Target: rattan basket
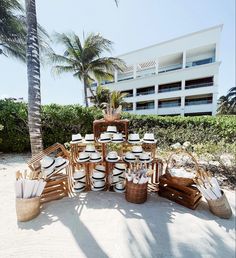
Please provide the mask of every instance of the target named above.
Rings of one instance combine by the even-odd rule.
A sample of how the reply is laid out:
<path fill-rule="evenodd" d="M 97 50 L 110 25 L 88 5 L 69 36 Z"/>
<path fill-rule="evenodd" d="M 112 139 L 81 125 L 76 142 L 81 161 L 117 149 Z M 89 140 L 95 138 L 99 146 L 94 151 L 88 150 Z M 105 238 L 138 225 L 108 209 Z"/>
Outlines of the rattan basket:
<path fill-rule="evenodd" d="M 175 154 L 184 154 L 190 157 L 193 161 L 195 168 L 195 170 L 196 174 L 199 170 L 199 166 L 197 161 L 194 157 L 193 155 L 188 152 L 184 150 L 180 150 L 171 154 L 168 159 L 167 162 L 165 173 L 167 178 L 174 183 L 180 185 L 184 186 L 188 186 L 194 183 L 193 179 L 189 178 L 177 177 L 171 176 L 171 174 L 169 172 L 169 166 L 172 159 Z"/>
<path fill-rule="evenodd" d="M 147 199 L 147 187 L 148 183 L 142 184 L 135 184 L 132 182 L 126 181 L 126 194 L 125 196 L 127 201 L 133 203 L 139 204 L 144 203 Z"/>
<path fill-rule="evenodd" d="M 227 199 L 223 191 L 221 191 L 222 193 L 222 197 L 216 200 L 207 200 L 210 210 L 213 214 L 221 218 L 228 219 L 232 216 L 232 211 Z"/>
<path fill-rule="evenodd" d="M 40 212 L 40 197 L 36 197 L 34 198 L 26 199 L 20 198 L 16 198 L 16 210 L 17 220 L 21 222 L 28 221 L 38 216 Z"/>

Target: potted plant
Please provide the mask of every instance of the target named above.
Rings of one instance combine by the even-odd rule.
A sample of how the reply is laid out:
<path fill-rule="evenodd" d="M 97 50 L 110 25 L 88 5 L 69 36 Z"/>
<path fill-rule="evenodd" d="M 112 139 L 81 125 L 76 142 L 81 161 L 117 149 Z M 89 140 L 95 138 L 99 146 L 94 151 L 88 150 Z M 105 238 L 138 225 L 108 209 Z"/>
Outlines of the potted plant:
<path fill-rule="evenodd" d="M 110 121 L 119 120 L 120 118 L 121 113 L 122 109 L 122 106 L 125 105 L 126 101 L 125 103 L 124 99 L 127 95 L 127 93 L 123 93 L 119 91 L 113 91 L 110 93 L 109 102 L 106 107 L 106 110 L 104 110 L 104 119 L 108 121 Z"/>

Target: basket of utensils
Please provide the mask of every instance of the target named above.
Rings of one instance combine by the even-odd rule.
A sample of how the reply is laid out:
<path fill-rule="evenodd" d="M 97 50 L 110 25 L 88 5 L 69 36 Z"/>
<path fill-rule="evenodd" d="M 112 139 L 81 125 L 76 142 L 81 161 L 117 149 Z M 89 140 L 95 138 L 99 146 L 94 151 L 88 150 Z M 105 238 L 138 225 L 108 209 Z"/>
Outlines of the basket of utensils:
<path fill-rule="evenodd" d="M 193 155 L 187 151 L 182 149 L 174 152 L 170 155 L 167 161 L 165 172 L 166 178 L 172 182 L 179 185 L 185 186 L 189 186 L 193 184 L 196 173 L 199 171 L 199 166 L 197 161 Z"/>
<path fill-rule="evenodd" d="M 24 174 L 17 170 L 16 175 L 15 187 L 16 197 L 16 210 L 17 220 L 21 222 L 28 221 L 38 216 L 40 212 L 40 201 L 41 195 L 45 187 L 46 183 L 42 177 L 36 173 L 32 172 L 28 173 L 25 170 Z"/>
<path fill-rule="evenodd" d="M 147 192 L 149 177 L 151 176 L 152 172 L 152 171 L 145 169 L 139 169 L 141 170 L 133 171 L 128 170 L 128 172 L 126 175 L 126 192 L 125 196 L 127 201 L 132 203 L 139 204 L 144 203 L 147 199 Z"/>
<path fill-rule="evenodd" d="M 229 203 L 225 194 L 221 189 L 216 178 L 212 176 L 210 172 L 208 171 L 204 171 L 202 168 L 197 174 L 196 178 L 194 180 L 195 184 L 198 189 L 206 199 L 209 206 L 210 211 L 215 215 L 221 218 L 228 219 L 232 216 L 232 211 Z"/>

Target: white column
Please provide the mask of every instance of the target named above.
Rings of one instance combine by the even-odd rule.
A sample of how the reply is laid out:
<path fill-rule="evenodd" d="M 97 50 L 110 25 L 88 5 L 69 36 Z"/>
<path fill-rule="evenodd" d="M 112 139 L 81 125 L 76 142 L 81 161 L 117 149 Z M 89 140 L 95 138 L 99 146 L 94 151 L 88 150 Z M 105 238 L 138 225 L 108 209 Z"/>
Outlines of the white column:
<path fill-rule="evenodd" d="M 138 65 L 134 64 L 133 69 L 133 74 L 134 80 L 136 78 L 137 74 L 137 66 Z"/>
<path fill-rule="evenodd" d="M 117 70 L 115 70 L 114 75 L 114 81 L 117 82 L 118 80 L 118 74 Z"/>
<path fill-rule="evenodd" d="M 159 65 L 158 60 L 155 60 L 156 64 L 155 65 L 155 73 L 158 74 Z"/>
<path fill-rule="evenodd" d="M 212 100 L 212 114 L 213 116 L 216 115 L 217 111 L 217 107 L 218 97 L 218 93 L 216 92 L 217 93 L 213 93 Z"/>
<path fill-rule="evenodd" d="M 181 96 L 181 116 L 184 116 L 185 100 L 185 96 Z"/>
<path fill-rule="evenodd" d="M 136 113 L 136 102 L 133 102 L 133 112 Z"/>
<path fill-rule="evenodd" d="M 155 94 L 158 94 L 159 85 L 155 85 Z"/>
<path fill-rule="evenodd" d="M 159 113 L 158 112 L 158 99 L 153 100 L 155 101 L 155 114 Z"/>
<path fill-rule="evenodd" d="M 185 80 L 182 80 L 181 83 L 181 90 L 184 91 L 185 89 Z"/>
<path fill-rule="evenodd" d="M 186 51 L 183 51 L 183 55 L 182 66 L 183 69 L 186 68 Z"/>

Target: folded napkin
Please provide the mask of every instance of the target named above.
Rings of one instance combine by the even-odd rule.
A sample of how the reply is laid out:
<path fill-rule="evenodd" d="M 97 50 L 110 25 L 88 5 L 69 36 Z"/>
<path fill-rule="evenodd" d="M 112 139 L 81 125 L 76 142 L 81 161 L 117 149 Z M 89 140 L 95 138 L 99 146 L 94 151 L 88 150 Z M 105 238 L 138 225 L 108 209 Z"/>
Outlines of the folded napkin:
<path fill-rule="evenodd" d="M 195 177 L 195 173 L 194 172 L 190 172 L 186 171 L 183 167 L 179 168 L 172 168 L 169 170 L 169 174 L 170 172 L 171 176 L 176 177 L 189 178 L 191 179 Z"/>

